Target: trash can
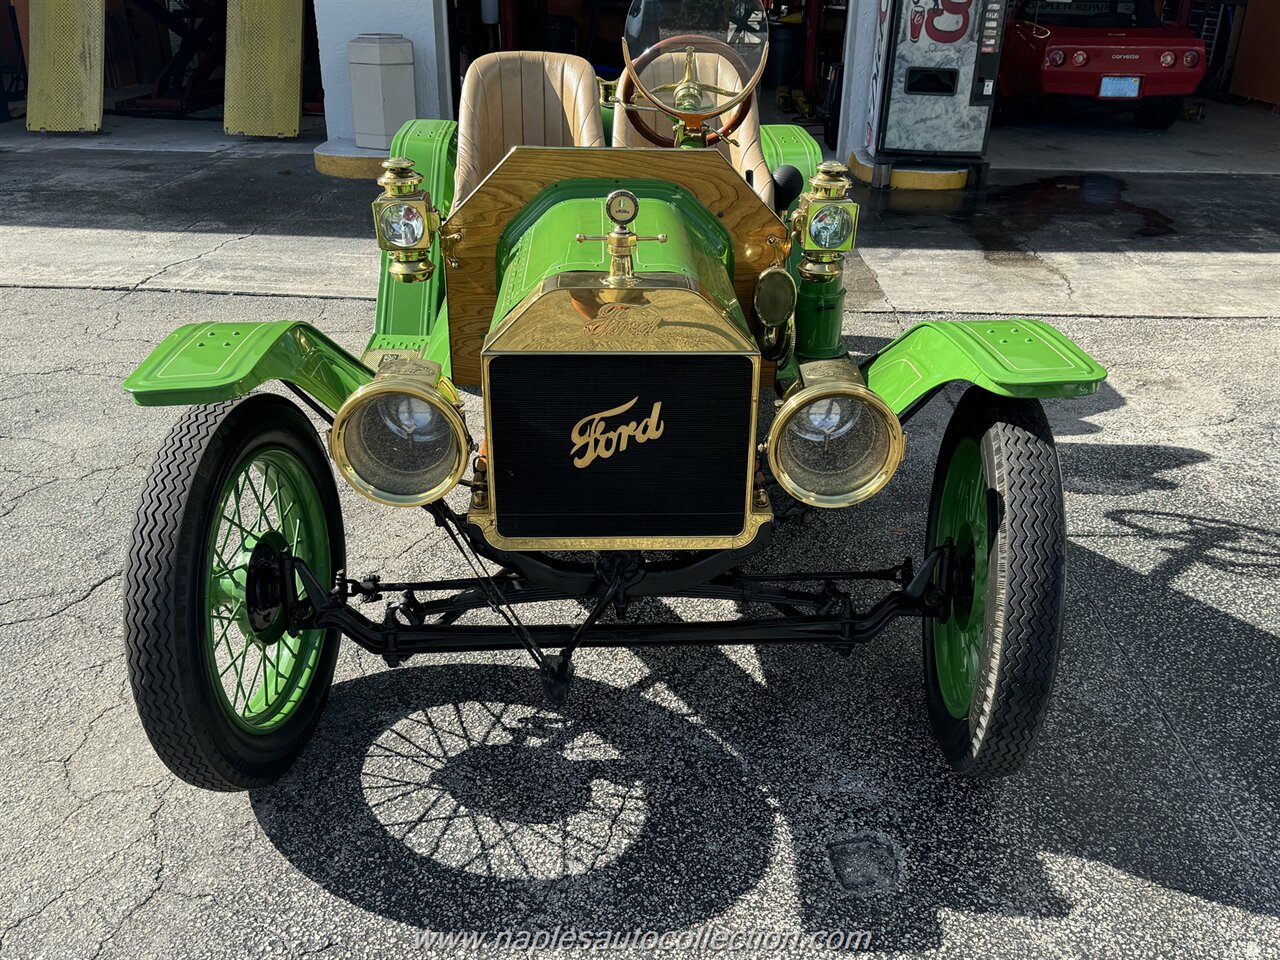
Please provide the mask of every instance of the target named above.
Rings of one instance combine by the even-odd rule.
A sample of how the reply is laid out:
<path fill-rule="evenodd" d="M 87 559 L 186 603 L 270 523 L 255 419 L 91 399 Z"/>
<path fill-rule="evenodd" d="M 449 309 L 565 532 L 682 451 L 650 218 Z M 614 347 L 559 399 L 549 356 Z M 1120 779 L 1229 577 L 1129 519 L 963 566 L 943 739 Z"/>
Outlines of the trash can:
<path fill-rule="evenodd" d="M 348 43 L 349 72 L 356 147 L 385 150 L 389 148 L 394 135 L 403 123 L 417 117 L 412 42 L 400 34 L 361 34 Z"/>
<path fill-rule="evenodd" d="M 802 24 L 778 23 L 770 23 L 768 56 L 762 85 L 766 87 L 792 86 L 800 81 L 803 68 L 804 46 L 804 28 Z"/>

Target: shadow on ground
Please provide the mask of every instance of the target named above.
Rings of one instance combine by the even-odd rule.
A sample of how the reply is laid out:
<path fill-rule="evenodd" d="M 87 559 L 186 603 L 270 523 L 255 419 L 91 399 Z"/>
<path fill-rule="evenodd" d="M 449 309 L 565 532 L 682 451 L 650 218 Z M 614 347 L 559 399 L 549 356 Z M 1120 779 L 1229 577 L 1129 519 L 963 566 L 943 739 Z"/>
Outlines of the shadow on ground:
<path fill-rule="evenodd" d="M 535 674 L 527 666 L 439 665 L 380 673 L 337 686 L 317 741 L 288 778 L 251 796 L 267 836 L 292 863 L 325 889 L 365 909 L 417 926 L 441 930 L 525 928 L 685 929 L 744 906 L 752 918 L 780 908 L 808 930 L 870 929 L 879 948 L 923 949 L 941 943 L 940 911 L 1060 919 L 1081 908 L 1069 895 L 1072 872 L 1100 865 L 1160 887 L 1262 914 L 1280 914 L 1270 863 L 1280 854 L 1270 826 L 1280 800 L 1274 745 L 1280 738 L 1276 701 L 1280 665 L 1273 635 L 1177 590 L 1176 579 L 1194 568 L 1275 578 L 1280 565 L 1276 531 L 1173 512 L 1111 510 L 1105 518 L 1122 535 L 1144 536 L 1163 558 L 1140 574 L 1077 539 L 1071 548 L 1067 628 L 1054 707 L 1033 762 L 1021 776 L 991 784 L 964 781 L 947 772 L 930 739 L 922 701 L 918 631 L 905 623 L 846 660 L 819 649 L 757 646 L 755 670 L 720 649 L 637 649 L 641 678 L 622 687 L 580 679 L 568 706 L 554 709 L 542 702 Z M 1119 494 L 1172 488 L 1171 474 L 1206 458 L 1196 450 L 1135 446 L 1122 459 L 1088 443 L 1061 444 L 1074 483 Z M 1086 417 L 1124 402 L 1104 392 L 1063 427 L 1067 435 L 1089 434 Z M 911 504 L 869 515 L 877 528 L 903 521 Z M 795 530 L 780 538 L 798 549 L 815 531 Z M 908 478 L 906 492 L 918 497 L 927 465 Z M 926 416 L 920 434 L 934 444 L 941 424 Z M 842 542 L 822 516 L 817 540 Z"/>
<path fill-rule="evenodd" d="M 962 238 L 973 237 L 990 262 L 1013 265 L 1047 252 L 1131 251 L 1258 252 L 1280 250 L 1280 196 L 1271 188 L 1274 178 L 1266 175 L 1229 177 L 1183 174 L 1044 173 L 1001 169 L 992 173 L 988 185 L 965 191 L 877 191 L 856 183 L 851 191 L 863 208 L 858 245 L 871 248 L 950 249 Z"/>

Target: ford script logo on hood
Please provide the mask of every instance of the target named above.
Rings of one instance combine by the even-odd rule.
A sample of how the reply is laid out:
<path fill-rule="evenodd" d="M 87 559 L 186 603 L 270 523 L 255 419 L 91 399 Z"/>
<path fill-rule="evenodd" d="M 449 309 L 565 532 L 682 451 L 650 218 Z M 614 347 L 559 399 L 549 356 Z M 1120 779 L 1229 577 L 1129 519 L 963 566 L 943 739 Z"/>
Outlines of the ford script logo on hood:
<path fill-rule="evenodd" d="M 649 415 L 641 420 L 624 423 L 612 428 L 607 427 L 605 423 L 607 418 L 624 414 L 637 404 L 639 396 L 624 404 L 583 418 L 573 427 L 570 438 L 573 444 L 571 453 L 579 455 L 573 458 L 574 467 L 583 468 L 598 458 L 606 459 L 627 448 L 628 440 L 641 443 L 661 437 L 665 426 L 661 418 L 661 402 L 655 402 Z"/>

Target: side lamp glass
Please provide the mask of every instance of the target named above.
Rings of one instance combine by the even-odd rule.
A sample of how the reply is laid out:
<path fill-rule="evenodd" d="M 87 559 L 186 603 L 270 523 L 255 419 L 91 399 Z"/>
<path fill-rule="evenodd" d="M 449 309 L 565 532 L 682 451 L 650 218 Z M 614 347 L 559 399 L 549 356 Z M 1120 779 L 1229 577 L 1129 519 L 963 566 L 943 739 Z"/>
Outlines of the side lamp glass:
<path fill-rule="evenodd" d="M 851 245 L 854 229 L 854 222 L 847 205 L 843 203 L 832 203 L 820 207 L 812 216 L 809 222 L 809 237 L 817 247 L 828 250 L 836 250 L 845 249 Z"/>

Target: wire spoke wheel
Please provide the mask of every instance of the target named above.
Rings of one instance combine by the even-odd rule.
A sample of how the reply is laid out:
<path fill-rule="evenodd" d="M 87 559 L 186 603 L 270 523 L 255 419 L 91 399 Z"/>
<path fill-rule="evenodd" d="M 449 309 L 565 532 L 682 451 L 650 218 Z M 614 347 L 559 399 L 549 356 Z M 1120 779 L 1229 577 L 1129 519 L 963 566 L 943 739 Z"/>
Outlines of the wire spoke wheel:
<path fill-rule="evenodd" d="M 322 505 L 304 466 L 284 448 L 257 451 L 234 471 L 217 506 L 208 549 L 206 598 L 208 617 L 209 665 L 228 714 L 248 730 L 261 732 L 287 720 L 305 693 L 314 673 L 325 631 L 288 631 L 280 601 L 282 557 L 300 557 L 325 583 L 332 577 L 329 560 L 329 538 Z M 302 589 L 295 579 L 295 594 Z"/>
<path fill-rule="evenodd" d="M 975 777 L 997 777 L 1018 771 L 1029 753 L 1047 708 L 1055 671 L 1064 593 L 1065 525 L 1059 466 L 1050 429 L 1038 401 L 1000 398 L 973 387 L 956 407 L 942 443 L 930 501 L 926 549 L 951 541 L 954 548 L 945 581 L 937 584 L 950 599 L 944 615 L 923 620 L 923 654 L 927 703 L 933 731 L 948 761 L 958 772 Z"/>
<path fill-rule="evenodd" d="M 346 562 L 341 513 L 329 460 L 309 420 L 293 403 L 274 395 L 252 395 L 233 402 L 191 409 L 173 428 L 148 476 L 134 527 L 125 580 L 125 624 L 130 676 L 139 714 L 160 759 L 187 782 L 213 789 L 241 789 L 271 782 L 286 770 L 314 732 L 331 682 L 340 637 L 334 630 L 290 630 L 287 599 L 301 594 L 291 559 L 300 557 L 324 584 Z"/>

